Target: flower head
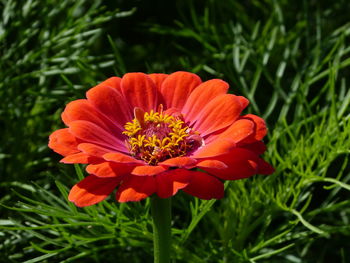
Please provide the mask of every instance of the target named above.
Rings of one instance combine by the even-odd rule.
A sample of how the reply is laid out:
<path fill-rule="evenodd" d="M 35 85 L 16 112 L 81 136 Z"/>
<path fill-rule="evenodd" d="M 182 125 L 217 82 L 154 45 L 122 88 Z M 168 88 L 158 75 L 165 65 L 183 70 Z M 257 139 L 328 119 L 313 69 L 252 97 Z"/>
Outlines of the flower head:
<path fill-rule="evenodd" d="M 240 115 L 249 102 L 245 97 L 227 94 L 228 84 L 221 80 L 215 79 L 204 82 L 196 75 L 188 72 L 176 72 L 170 75 L 161 74 L 127 73 L 122 78 L 116 77 L 110 78 L 89 90 L 86 95 L 87 99 L 77 100 L 69 103 L 62 114 L 62 119 L 68 128 L 58 130 L 50 135 L 49 147 L 65 157 L 60 162 L 67 163 L 79 163 L 88 164 L 86 168 L 89 175 L 71 189 L 68 199 L 78 206 L 86 206 L 95 204 L 103 200 L 117 187 L 116 198 L 119 202 L 139 201 L 153 194 L 165 199 L 172 196 L 180 190 L 202 199 L 222 198 L 224 193 L 223 180 L 235 180 L 249 177 L 255 174 L 269 174 L 273 172 L 273 168 L 259 157 L 266 149 L 262 140 L 267 131 L 264 120 L 252 114 Z"/>

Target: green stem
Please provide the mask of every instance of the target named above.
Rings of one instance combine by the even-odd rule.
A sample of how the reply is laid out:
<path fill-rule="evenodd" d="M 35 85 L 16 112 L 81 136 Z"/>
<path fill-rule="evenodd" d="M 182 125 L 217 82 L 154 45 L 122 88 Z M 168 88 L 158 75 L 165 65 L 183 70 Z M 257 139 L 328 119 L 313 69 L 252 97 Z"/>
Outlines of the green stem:
<path fill-rule="evenodd" d="M 169 263 L 170 261 L 171 234 L 171 198 L 163 199 L 155 195 L 151 199 L 151 209 L 153 220 L 153 229 L 154 251 L 154 263 Z"/>

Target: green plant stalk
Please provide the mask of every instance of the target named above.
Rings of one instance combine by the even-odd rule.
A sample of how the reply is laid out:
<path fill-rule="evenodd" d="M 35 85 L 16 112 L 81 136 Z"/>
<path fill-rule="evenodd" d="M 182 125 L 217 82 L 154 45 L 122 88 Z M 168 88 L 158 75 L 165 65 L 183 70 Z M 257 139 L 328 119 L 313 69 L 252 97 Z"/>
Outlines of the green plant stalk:
<path fill-rule="evenodd" d="M 163 199 L 155 195 L 151 199 L 151 210 L 153 221 L 153 230 L 154 252 L 154 263 L 169 263 L 170 261 L 171 234 L 171 198 Z"/>

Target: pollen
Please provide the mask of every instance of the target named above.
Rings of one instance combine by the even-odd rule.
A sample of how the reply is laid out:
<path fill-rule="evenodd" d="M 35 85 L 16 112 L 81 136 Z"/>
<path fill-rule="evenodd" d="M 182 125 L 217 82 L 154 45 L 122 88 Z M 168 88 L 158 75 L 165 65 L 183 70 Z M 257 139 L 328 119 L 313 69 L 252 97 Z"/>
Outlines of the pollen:
<path fill-rule="evenodd" d="M 162 104 L 157 111 L 145 112 L 139 108 L 134 108 L 134 114 L 135 118 L 130 122 L 127 122 L 124 127 L 125 131 L 123 132 L 128 138 L 126 142 L 127 147 L 129 148 L 130 154 L 136 158 L 144 161 L 151 165 L 155 165 L 159 162 L 165 161 L 166 159 L 188 155 L 196 149 L 201 146 L 203 141 L 198 132 L 192 130 L 185 122 L 181 114 L 173 115 L 164 114 Z"/>

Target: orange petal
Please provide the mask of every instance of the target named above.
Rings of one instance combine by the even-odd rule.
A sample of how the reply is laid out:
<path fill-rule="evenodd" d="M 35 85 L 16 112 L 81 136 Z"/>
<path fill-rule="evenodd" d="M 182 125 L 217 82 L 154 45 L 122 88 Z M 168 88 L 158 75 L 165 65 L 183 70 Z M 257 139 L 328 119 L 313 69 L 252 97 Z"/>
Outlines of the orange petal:
<path fill-rule="evenodd" d="M 118 163 L 133 164 L 144 164 L 146 163 L 140 160 L 137 160 L 134 158 L 130 156 L 120 153 L 108 153 L 103 156 L 103 157 L 105 160 L 114 162 Z"/>
<path fill-rule="evenodd" d="M 248 150 L 241 148 L 234 148 L 230 153 L 220 156 L 214 158 L 226 164 L 228 168 L 222 169 L 218 169 L 207 167 L 209 168 L 201 168 L 204 170 L 211 174 L 212 174 L 222 179 L 227 180 L 235 180 L 249 177 L 255 174 L 257 174 L 258 170 L 258 155 Z"/>
<path fill-rule="evenodd" d="M 164 161 L 159 163 L 159 165 L 163 165 L 173 167 L 178 167 L 183 168 L 181 167 L 192 168 L 196 165 L 197 160 L 189 157 L 176 157 L 174 158 L 168 159 Z"/>
<path fill-rule="evenodd" d="M 153 194 L 156 190 L 156 182 L 154 177 L 150 176 L 141 177 L 139 176 L 128 176 L 126 180 L 123 181 L 116 194 L 116 200 L 120 202 L 140 201 L 141 200 Z"/>
<path fill-rule="evenodd" d="M 199 162 L 196 166 L 196 167 L 201 168 L 208 168 L 223 169 L 227 168 L 227 165 L 224 163 L 220 161 L 216 160 L 206 160 Z"/>
<path fill-rule="evenodd" d="M 170 197 L 174 195 L 178 192 L 178 190 L 182 189 L 188 185 L 190 181 L 191 175 L 192 172 L 184 169 L 177 169 L 173 170 L 167 171 L 156 176 L 157 190 L 157 195 L 162 198 L 166 198 Z"/>
<path fill-rule="evenodd" d="M 96 108 L 90 104 L 87 100 L 83 99 L 79 99 L 81 100 L 76 100 L 71 102 L 67 104 L 61 116 L 64 123 L 68 126 L 73 121 L 79 120 L 83 120 L 91 122 L 104 129 L 110 132 L 116 132 L 117 126 L 102 114 L 96 110 Z M 119 130 L 121 134 L 121 130 L 119 129 Z"/>
<path fill-rule="evenodd" d="M 188 186 L 183 189 L 183 191 L 189 194 L 204 200 L 214 199 L 221 199 L 224 195 L 224 186 L 222 182 L 214 177 L 205 173 L 201 172 L 191 172 L 191 180 Z"/>
<path fill-rule="evenodd" d="M 242 110 L 241 104 L 237 96 L 229 94 L 225 94 L 216 97 L 207 104 L 203 105 L 203 109 L 196 117 L 196 122 L 193 127 L 193 129 L 200 132 L 202 137 L 219 130 L 227 127 L 233 123 L 239 116 Z"/>
<path fill-rule="evenodd" d="M 70 133 L 68 128 L 64 128 L 66 129 L 61 129 L 57 130 L 51 134 L 49 138 L 49 142 L 48 146 L 57 153 L 62 154 L 60 155 L 67 156 L 76 153 L 80 152 L 77 148 L 78 143 L 76 138 Z"/>
<path fill-rule="evenodd" d="M 192 73 L 179 71 L 171 74 L 165 79 L 162 85 L 161 89 L 161 93 L 164 99 L 166 108 L 170 108 L 172 107 L 177 109 L 181 111 L 187 99 L 193 90 L 201 83 L 201 79 L 197 75 Z"/>
<path fill-rule="evenodd" d="M 102 160 L 96 157 L 92 157 L 89 155 L 81 152 L 79 153 L 78 153 L 66 156 L 66 157 L 60 160 L 61 163 L 71 164 L 76 163 L 86 164 L 88 163 L 101 161 L 99 160 Z"/>
<path fill-rule="evenodd" d="M 249 104 L 249 100 L 246 98 L 242 96 L 237 96 L 240 101 L 242 106 L 242 110 L 246 108 Z"/>
<path fill-rule="evenodd" d="M 120 182 L 120 178 L 101 178 L 91 175 L 85 178 L 73 187 L 70 192 L 68 197 L 69 201 L 74 202 L 76 206 L 81 207 L 89 206 L 95 204 L 104 200 L 113 190 Z"/>
<path fill-rule="evenodd" d="M 133 119 L 132 111 L 131 111 L 127 102 L 119 91 L 115 89 L 105 86 L 98 86 L 89 90 L 86 94 L 89 102 L 101 112 L 106 116 L 118 127 L 120 131 L 123 131 L 125 123 Z"/>
<path fill-rule="evenodd" d="M 111 150 L 97 145 L 96 144 L 86 143 L 82 143 L 78 145 L 78 149 L 82 151 L 83 152 L 88 155 L 102 158 L 103 155 L 109 152 L 111 152 Z"/>
<path fill-rule="evenodd" d="M 101 128 L 93 123 L 87 121 L 83 121 L 77 120 L 79 121 L 74 121 L 69 124 L 69 132 L 78 138 L 85 142 L 98 145 L 111 150 L 111 151 L 115 151 L 128 152 L 128 151 L 124 143 L 119 139 L 110 133 Z"/>
<path fill-rule="evenodd" d="M 213 99 L 218 96 L 227 93 L 229 86 L 226 82 L 218 79 L 212 79 L 201 84 L 191 93 L 185 105 L 182 110 L 186 121 L 189 121 L 191 125 L 192 122 L 200 112 L 203 108 L 206 105 Z"/>
<path fill-rule="evenodd" d="M 103 162 L 101 163 L 95 164 L 91 164 L 86 167 L 86 171 L 90 174 L 97 175 L 95 176 L 102 177 L 117 177 L 127 175 L 129 175 L 131 171 L 133 168 L 133 166 L 130 166 L 122 164 L 117 164 L 109 162 Z"/>
<path fill-rule="evenodd" d="M 150 176 L 158 174 L 167 170 L 168 168 L 161 166 L 151 166 L 146 165 L 142 166 L 137 166 L 133 169 L 131 173 L 134 175 L 141 176 Z"/>
<path fill-rule="evenodd" d="M 220 133 L 220 131 L 215 134 L 213 134 L 209 135 L 207 139 L 204 140 L 209 143 L 217 139 L 223 139 L 228 138 L 233 141 L 237 144 L 245 139 L 249 136 L 253 134 L 255 126 L 253 122 L 247 119 L 240 119 L 236 121 L 224 131 Z"/>
<path fill-rule="evenodd" d="M 267 133 L 267 129 L 265 121 L 261 118 L 255 115 L 251 114 L 248 114 L 241 117 L 242 119 L 246 119 L 250 120 L 255 124 L 254 133 L 248 138 L 244 140 L 245 143 L 249 143 L 262 140 L 263 138 Z"/>
<path fill-rule="evenodd" d="M 193 154 L 192 158 L 207 158 L 225 154 L 226 153 L 227 153 L 236 146 L 234 142 L 232 140 L 226 139 L 219 139 L 214 141 L 213 141 L 207 145 L 204 146 L 200 148 Z"/>
<path fill-rule="evenodd" d="M 155 84 L 147 74 L 141 73 L 128 73 L 123 76 L 121 83 L 122 93 L 127 102 L 130 104 L 132 111 L 136 106 L 148 113 L 151 109 L 156 110 L 157 106 L 157 97 L 158 92 Z"/>
<path fill-rule="evenodd" d="M 106 80 L 102 82 L 95 86 L 96 87 L 109 87 L 120 91 L 121 87 L 120 82 L 121 84 L 121 78 L 117 77 L 111 77 Z"/>

